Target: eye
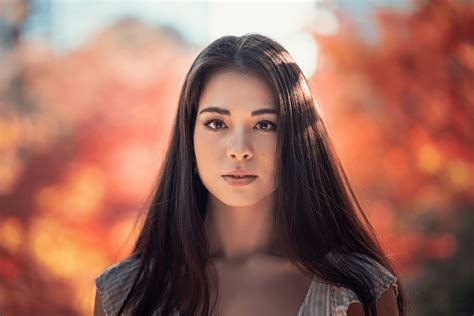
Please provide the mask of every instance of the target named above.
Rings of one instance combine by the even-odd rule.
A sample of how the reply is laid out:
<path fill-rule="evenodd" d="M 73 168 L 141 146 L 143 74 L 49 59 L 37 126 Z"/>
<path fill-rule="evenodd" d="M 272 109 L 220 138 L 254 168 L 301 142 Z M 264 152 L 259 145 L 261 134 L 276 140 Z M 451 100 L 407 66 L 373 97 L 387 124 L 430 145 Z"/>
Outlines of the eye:
<path fill-rule="evenodd" d="M 219 125 L 224 123 L 220 120 L 216 119 L 211 119 L 209 120 L 203 125 L 207 128 L 211 130 L 218 130 L 221 128 L 213 128 L 209 126 L 213 123 L 217 123 L 217 126 L 221 126 Z"/>
<path fill-rule="evenodd" d="M 275 131 L 277 126 L 276 125 L 276 124 L 270 121 L 264 120 L 266 121 L 260 121 L 256 124 L 264 127 L 263 130 L 266 131 Z M 265 128 L 268 126 L 270 126 L 270 128 Z"/>

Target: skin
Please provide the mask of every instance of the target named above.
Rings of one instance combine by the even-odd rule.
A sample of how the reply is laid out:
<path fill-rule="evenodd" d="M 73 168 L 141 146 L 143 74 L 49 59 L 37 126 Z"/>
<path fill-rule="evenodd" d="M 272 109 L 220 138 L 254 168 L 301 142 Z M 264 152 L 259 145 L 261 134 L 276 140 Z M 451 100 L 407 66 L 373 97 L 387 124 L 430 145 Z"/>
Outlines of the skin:
<path fill-rule="evenodd" d="M 376 304 L 378 315 L 387 316 L 399 316 L 398 308 L 396 301 L 396 294 L 394 288 L 390 287 L 381 294 L 377 300 Z M 361 303 L 353 303 L 349 305 L 347 312 L 347 316 L 365 316 L 364 314 L 363 307 Z"/>
<path fill-rule="evenodd" d="M 253 111 L 264 109 L 277 110 L 271 91 L 259 78 L 231 71 L 227 71 L 213 75 L 201 93 L 194 133 L 194 146 L 199 177 L 209 192 L 205 226 L 209 234 L 213 253 L 229 260 L 247 258 L 258 253 L 266 253 L 274 251 L 274 232 L 270 221 L 273 208 L 274 180 L 274 163 L 277 140 L 277 114 L 250 115 Z M 252 183 L 246 186 L 230 186 L 222 176 L 237 168 L 243 168 L 258 176 Z M 210 107 L 217 107 L 230 111 L 228 115 L 205 111 Z"/>

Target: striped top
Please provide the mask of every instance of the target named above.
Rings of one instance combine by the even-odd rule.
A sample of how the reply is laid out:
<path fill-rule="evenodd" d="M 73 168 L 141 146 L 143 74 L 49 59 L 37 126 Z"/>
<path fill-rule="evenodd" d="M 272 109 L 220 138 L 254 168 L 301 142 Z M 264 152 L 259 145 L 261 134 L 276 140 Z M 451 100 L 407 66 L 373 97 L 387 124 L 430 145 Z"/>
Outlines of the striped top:
<path fill-rule="evenodd" d="M 98 294 L 101 299 L 104 311 L 107 316 L 117 315 L 122 303 L 125 299 L 133 284 L 134 278 L 139 268 L 139 260 L 129 257 L 108 267 L 100 274 L 95 279 Z M 347 315 L 347 310 L 350 304 L 354 302 L 360 302 L 356 294 L 351 289 L 326 283 L 315 277 L 311 283 L 305 298 L 296 316 L 340 316 Z M 379 263 L 364 255 L 353 253 L 356 259 L 364 257 L 365 261 L 359 260 L 362 266 L 366 268 L 368 273 L 373 276 L 374 287 L 377 299 L 383 291 L 393 285 L 396 295 L 398 296 L 397 278 Z M 152 315 L 160 316 L 160 309 Z M 329 259 L 332 259 L 332 254 L 328 253 Z M 179 312 L 175 311 L 175 316 L 179 316 Z"/>

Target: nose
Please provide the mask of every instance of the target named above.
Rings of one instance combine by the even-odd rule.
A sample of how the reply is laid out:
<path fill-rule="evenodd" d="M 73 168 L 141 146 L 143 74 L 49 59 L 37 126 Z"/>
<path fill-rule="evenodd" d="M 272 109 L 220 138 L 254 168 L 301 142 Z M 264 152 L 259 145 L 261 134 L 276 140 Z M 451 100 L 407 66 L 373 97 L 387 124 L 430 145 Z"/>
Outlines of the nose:
<path fill-rule="evenodd" d="M 253 152 L 251 148 L 251 145 L 245 134 L 245 130 L 243 128 L 239 129 L 236 128 L 230 137 L 231 137 L 229 147 L 228 145 L 227 154 L 229 158 L 240 160 L 245 159 L 249 159 L 253 156 Z"/>

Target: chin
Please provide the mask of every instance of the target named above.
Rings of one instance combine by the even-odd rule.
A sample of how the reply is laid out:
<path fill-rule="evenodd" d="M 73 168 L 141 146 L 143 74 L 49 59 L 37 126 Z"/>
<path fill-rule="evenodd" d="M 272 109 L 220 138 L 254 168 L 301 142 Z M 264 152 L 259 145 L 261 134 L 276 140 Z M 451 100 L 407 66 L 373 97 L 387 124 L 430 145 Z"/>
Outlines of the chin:
<path fill-rule="evenodd" d="M 216 196 L 223 204 L 234 207 L 246 207 L 254 205 L 260 202 L 266 198 L 262 196 L 257 196 L 247 193 L 249 192 L 232 193 L 228 193 L 227 191 L 227 193 L 220 196 Z"/>
<path fill-rule="evenodd" d="M 237 199 L 231 199 L 233 200 L 228 202 L 230 203 L 225 203 L 228 205 L 234 207 L 246 207 L 251 206 L 259 202 L 257 201 L 245 201 Z"/>

